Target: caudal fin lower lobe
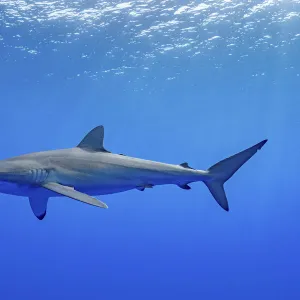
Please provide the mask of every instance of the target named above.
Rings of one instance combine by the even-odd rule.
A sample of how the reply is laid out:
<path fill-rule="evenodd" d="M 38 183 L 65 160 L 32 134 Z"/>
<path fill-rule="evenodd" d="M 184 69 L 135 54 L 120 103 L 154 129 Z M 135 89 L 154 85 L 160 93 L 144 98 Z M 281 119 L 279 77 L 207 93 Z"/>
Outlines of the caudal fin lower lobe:
<path fill-rule="evenodd" d="M 224 210 L 229 211 L 228 201 L 226 195 L 224 188 L 224 183 L 233 176 L 234 173 L 244 164 L 259 150 L 260 150 L 268 140 L 264 140 L 259 143 L 245 150 L 227 158 L 219 162 L 212 166 L 208 170 L 210 179 L 204 182 L 217 202 Z"/>

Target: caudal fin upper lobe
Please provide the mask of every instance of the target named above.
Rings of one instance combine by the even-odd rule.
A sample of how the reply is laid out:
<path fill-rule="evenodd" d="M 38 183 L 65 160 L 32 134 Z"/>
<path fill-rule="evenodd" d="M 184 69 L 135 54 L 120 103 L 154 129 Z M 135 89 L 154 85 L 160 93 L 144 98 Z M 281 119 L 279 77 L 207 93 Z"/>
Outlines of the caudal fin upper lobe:
<path fill-rule="evenodd" d="M 226 195 L 224 188 L 224 183 L 233 176 L 234 173 L 244 164 L 259 150 L 264 146 L 267 141 L 268 140 L 264 140 L 259 143 L 247 149 L 225 159 L 219 162 L 212 166 L 208 170 L 210 179 L 204 182 L 217 202 L 224 210 L 229 211 L 228 201 Z"/>

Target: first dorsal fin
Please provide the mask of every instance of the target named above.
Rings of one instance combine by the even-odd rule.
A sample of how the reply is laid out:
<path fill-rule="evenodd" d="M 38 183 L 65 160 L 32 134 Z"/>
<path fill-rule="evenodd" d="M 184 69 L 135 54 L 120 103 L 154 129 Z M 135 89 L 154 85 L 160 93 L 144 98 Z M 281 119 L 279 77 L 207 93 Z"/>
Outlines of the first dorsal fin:
<path fill-rule="evenodd" d="M 101 126 L 96 127 L 89 132 L 78 145 L 77 147 L 87 150 L 93 151 L 106 152 L 110 152 L 106 150 L 103 145 L 104 141 L 104 128 L 101 124 Z"/>

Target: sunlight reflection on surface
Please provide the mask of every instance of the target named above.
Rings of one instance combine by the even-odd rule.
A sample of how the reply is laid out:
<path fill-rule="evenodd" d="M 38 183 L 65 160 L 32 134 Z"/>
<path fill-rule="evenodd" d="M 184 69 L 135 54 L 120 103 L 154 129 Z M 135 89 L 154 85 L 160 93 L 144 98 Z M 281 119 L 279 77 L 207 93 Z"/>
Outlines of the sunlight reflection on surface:
<path fill-rule="evenodd" d="M 12 51 L 22 51 L 25 57 L 31 59 L 46 52 L 54 52 L 69 51 L 68 57 L 93 62 L 94 67 L 87 67 L 85 71 L 79 70 L 73 76 L 87 76 L 94 79 L 105 76 L 109 74 L 122 75 L 131 70 L 136 69 L 145 74 L 158 62 L 157 57 L 167 55 L 169 59 L 204 57 L 209 56 L 217 68 L 221 67 L 213 50 L 217 50 L 223 54 L 234 57 L 236 62 L 247 59 L 255 52 L 272 51 L 279 55 L 286 55 L 287 48 L 300 41 L 300 0 L 287 1 L 269 0 L 265 1 L 209 0 L 199 4 L 195 1 L 185 1 L 185 5 L 179 5 L 177 1 L 166 0 L 162 1 L 151 0 L 122 2 L 118 1 L 45 1 L 1 0 L 0 5 L 0 20 L 1 24 L 0 43 L 4 48 L 2 58 L 9 62 Z M 105 58 L 110 64 L 98 63 L 100 57 Z M 80 45 L 80 51 L 72 51 Z M 50 72 L 47 76 L 54 75 Z"/>

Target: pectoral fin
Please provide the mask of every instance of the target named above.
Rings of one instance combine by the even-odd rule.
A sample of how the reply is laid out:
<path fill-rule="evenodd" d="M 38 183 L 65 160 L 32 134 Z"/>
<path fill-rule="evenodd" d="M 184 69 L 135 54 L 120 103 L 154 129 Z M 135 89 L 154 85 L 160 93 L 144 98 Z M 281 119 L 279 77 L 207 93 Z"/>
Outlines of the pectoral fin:
<path fill-rule="evenodd" d="M 90 205 L 99 207 L 104 208 L 108 208 L 108 206 L 104 203 L 99 200 L 88 195 L 75 190 L 75 189 L 66 186 L 53 182 L 49 182 L 41 185 L 44 188 L 52 191 L 62 195 L 82 202 Z"/>
<path fill-rule="evenodd" d="M 41 196 L 35 195 L 37 196 L 33 196 L 29 197 L 29 201 L 32 211 L 36 217 L 40 220 L 43 220 L 46 214 L 48 199 L 48 197 Z"/>

